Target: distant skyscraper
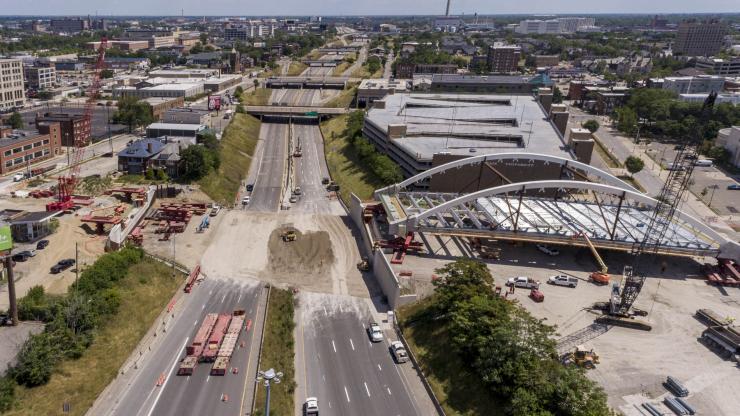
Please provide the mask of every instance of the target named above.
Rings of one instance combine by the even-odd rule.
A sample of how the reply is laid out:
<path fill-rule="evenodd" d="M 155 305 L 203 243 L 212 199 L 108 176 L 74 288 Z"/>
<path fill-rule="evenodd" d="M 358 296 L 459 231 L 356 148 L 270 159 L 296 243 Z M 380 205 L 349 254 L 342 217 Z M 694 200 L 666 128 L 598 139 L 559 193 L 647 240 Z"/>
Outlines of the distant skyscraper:
<path fill-rule="evenodd" d="M 693 20 L 691 21 L 685 21 L 679 24 L 677 37 L 673 50 L 674 53 L 688 56 L 711 56 L 716 54 L 721 50 L 724 38 L 727 32 L 727 28 L 725 24 L 716 20 L 701 22 Z"/>

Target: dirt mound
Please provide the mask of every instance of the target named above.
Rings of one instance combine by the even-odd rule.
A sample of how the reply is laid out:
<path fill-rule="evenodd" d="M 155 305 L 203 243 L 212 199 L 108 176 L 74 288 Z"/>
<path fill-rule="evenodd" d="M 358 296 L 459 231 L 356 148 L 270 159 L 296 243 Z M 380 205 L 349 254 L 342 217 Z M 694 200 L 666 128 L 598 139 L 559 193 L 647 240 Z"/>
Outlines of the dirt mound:
<path fill-rule="evenodd" d="M 280 274 L 287 273 L 315 274 L 328 273 L 335 259 L 332 249 L 329 235 L 326 231 L 310 232 L 304 233 L 289 225 L 273 230 L 269 239 L 269 263 L 268 267 L 271 272 Z M 296 240 L 289 242 L 284 242 L 281 235 L 287 231 L 292 231 L 296 233 Z"/>

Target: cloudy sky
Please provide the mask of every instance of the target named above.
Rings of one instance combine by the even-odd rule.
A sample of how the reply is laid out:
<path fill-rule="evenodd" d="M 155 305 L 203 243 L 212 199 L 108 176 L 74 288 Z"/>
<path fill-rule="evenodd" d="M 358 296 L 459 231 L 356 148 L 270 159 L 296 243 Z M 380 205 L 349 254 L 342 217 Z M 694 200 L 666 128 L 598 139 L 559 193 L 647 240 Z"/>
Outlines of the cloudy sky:
<path fill-rule="evenodd" d="M 179 15 L 183 8 L 186 15 L 400 15 L 427 15 L 444 13 L 446 0 L 226 0 L 0 0 L 0 15 L 51 15 L 99 14 L 104 15 Z M 545 13 L 681 13 L 708 12 L 740 12 L 737 0 L 709 0 L 699 1 L 677 0 L 612 0 L 608 1 L 580 0 L 531 0 L 509 1 L 477 0 L 452 0 L 452 13 L 467 14 Z"/>

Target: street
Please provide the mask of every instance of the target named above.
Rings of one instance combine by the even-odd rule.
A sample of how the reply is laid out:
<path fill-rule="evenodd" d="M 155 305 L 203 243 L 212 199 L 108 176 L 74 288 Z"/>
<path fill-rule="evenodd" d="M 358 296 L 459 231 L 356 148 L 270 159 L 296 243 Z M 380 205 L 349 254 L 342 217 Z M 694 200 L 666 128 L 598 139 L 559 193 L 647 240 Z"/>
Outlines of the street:
<path fill-rule="evenodd" d="M 256 161 L 257 165 L 256 175 L 253 179 L 254 188 L 251 194 L 251 200 L 248 206 L 249 210 L 268 212 L 278 211 L 281 203 L 284 182 L 286 159 L 288 155 L 288 125 L 283 123 L 275 123 L 263 122 L 260 131 L 261 146 L 263 153 L 260 159 Z"/>

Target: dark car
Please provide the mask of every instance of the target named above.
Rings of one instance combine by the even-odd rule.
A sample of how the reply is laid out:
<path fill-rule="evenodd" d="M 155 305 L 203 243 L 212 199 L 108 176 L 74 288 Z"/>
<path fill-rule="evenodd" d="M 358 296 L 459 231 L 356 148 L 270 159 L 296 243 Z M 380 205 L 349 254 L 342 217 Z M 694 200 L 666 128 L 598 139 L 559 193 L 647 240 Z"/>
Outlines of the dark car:
<path fill-rule="evenodd" d="M 11 259 L 17 262 L 23 262 L 27 261 L 29 257 L 31 257 L 29 253 L 25 252 L 21 252 L 16 254 L 14 254 Z"/>
<path fill-rule="evenodd" d="M 254 188 L 254 185 L 252 184 L 247 184 L 246 187 L 246 189 L 248 192 L 252 192 Z"/>
<path fill-rule="evenodd" d="M 36 248 L 37 250 L 41 250 L 45 248 L 49 245 L 49 240 L 44 239 L 37 242 Z"/>
<path fill-rule="evenodd" d="M 52 274 L 56 274 L 61 272 L 61 271 L 65 270 L 75 264 L 75 260 L 73 259 L 63 259 L 65 260 L 60 260 L 57 264 L 51 267 L 50 271 Z"/>
<path fill-rule="evenodd" d="M 735 183 L 735 184 L 728 185 L 727 188 L 729 190 L 740 190 L 740 184 Z"/>

